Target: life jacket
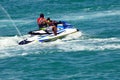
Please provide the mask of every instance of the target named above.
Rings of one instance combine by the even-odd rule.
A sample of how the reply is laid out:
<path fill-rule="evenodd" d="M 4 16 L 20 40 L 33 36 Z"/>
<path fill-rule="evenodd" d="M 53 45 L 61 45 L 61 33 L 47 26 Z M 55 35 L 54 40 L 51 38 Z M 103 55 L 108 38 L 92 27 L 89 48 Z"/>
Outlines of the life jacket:
<path fill-rule="evenodd" d="M 45 22 L 45 18 L 38 18 L 37 21 L 38 24 L 44 24 Z"/>
<path fill-rule="evenodd" d="M 43 18 L 39 18 L 38 17 L 37 22 L 39 26 L 39 28 L 45 28 L 47 26 L 45 20 L 47 19 Z"/>

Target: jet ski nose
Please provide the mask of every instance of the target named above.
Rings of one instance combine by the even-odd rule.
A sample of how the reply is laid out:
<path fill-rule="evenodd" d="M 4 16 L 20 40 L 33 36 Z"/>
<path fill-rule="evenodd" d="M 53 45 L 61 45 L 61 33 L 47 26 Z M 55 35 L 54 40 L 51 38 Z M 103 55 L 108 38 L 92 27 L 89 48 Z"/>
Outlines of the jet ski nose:
<path fill-rule="evenodd" d="M 79 29 L 76 30 L 79 31 Z"/>
<path fill-rule="evenodd" d="M 24 40 L 20 42 L 17 44 L 22 45 L 27 44 L 31 42 L 31 41 Z"/>

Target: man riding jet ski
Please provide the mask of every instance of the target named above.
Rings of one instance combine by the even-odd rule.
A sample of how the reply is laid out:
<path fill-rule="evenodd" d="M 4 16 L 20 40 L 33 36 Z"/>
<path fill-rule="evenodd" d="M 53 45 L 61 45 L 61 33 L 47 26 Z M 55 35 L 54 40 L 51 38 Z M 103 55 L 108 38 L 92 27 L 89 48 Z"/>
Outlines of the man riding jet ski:
<path fill-rule="evenodd" d="M 37 19 L 37 23 L 39 27 L 40 30 L 45 30 L 46 32 L 51 31 L 53 31 L 54 35 L 57 35 L 57 22 L 55 21 L 50 20 L 50 18 L 46 19 L 44 18 L 44 14 L 41 13 L 39 18 Z"/>
<path fill-rule="evenodd" d="M 59 22 L 50 20 L 50 18 L 46 19 L 44 18 L 44 14 L 40 14 L 40 16 L 37 20 L 38 26 L 39 26 L 39 30 L 30 31 L 28 34 L 30 35 L 28 38 L 23 40 L 19 42 L 19 45 L 22 45 L 34 42 L 38 41 L 36 42 L 46 42 L 53 41 L 57 39 L 60 39 L 68 35 L 79 31 L 78 29 L 74 28 L 75 27 L 70 24 L 64 21 L 57 21 Z"/>

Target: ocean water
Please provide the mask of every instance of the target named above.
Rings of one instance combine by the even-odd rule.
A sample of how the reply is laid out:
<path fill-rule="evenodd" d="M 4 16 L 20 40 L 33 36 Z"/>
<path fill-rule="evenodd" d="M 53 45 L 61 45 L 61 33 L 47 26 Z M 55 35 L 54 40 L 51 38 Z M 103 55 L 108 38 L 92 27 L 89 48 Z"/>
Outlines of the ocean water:
<path fill-rule="evenodd" d="M 23 0 L 0 0 L 0 80 L 120 80 L 120 0 Z M 40 13 L 44 13 L 46 18 L 49 17 L 54 20 L 59 20 L 66 21 L 72 24 L 80 30 L 80 32 L 70 35 L 65 38 L 56 40 L 56 41 L 44 43 L 39 43 L 37 42 L 32 44 L 21 46 L 17 43 L 26 36 L 28 31 L 39 29 L 36 23 L 36 19 L 38 18 Z M 20 32 L 24 37 L 20 37 L 16 27 Z M 81 37 L 80 33 L 81 31 L 82 35 Z"/>

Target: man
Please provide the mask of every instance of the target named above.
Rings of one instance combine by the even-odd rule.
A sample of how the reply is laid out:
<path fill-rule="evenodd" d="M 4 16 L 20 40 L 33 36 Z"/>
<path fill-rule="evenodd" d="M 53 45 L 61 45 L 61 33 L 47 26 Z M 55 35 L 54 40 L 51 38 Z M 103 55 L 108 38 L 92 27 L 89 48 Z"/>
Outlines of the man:
<path fill-rule="evenodd" d="M 38 24 L 40 30 L 44 30 L 47 26 L 47 21 L 44 17 L 44 14 L 40 14 L 40 16 L 37 20 L 37 24 Z"/>
<path fill-rule="evenodd" d="M 40 30 L 45 30 L 49 31 L 51 29 L 53 31 L 54 35 L 57 35 L 57 25 L 56 25 L 52 22 L 48 20 L 47 21 L 44 17 L 44 14 L 41 13 L 39 18 L 37 19 L 37 23 L 39 27 Z M 50 27 L 47 26 L 48 24 L 49 26 Z"/>

